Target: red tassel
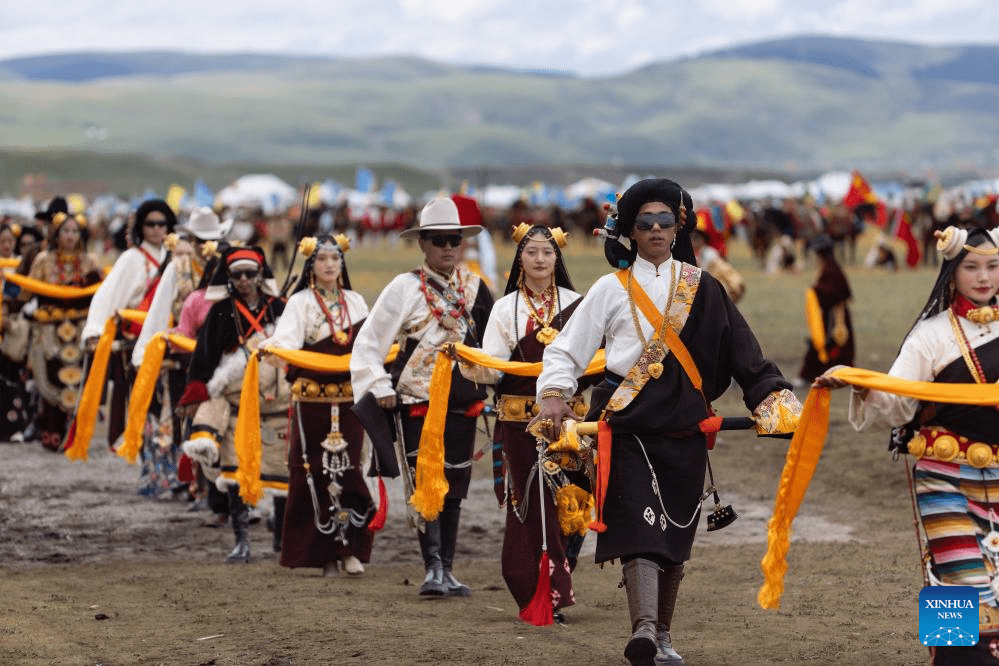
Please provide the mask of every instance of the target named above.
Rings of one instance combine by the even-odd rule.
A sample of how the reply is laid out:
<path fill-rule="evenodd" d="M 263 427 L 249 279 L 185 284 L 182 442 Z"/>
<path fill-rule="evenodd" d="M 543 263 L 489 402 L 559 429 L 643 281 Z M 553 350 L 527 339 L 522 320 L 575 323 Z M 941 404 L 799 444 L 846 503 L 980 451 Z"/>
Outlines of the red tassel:
<path fill-rule="evenodd" d="M 535 626 L 545 626 L 553 624 L 553 613 L 551 595 L 550 566 L 548 552 L 543 550 L 539 566 L 539 575 L 535 594 L 527 605 L 518 613 L 521 619 Z"/>
<path fill-rule="evenodd" d="M 76 424 L 76 419 L 74 418 L 71 423 L 66 437 L 64 441 L 63 445 L 60 450 L 64 452 L 71 448 L 75 444 Z"/>
<path fill-rule="evenodd" d="M 373 532 L 377 532 L 384 528 L 387 516 L 388 502 L 386 487 L 381 476 L 378 477 L 379 495 L 379 503 L 377 511 L 369 524 L 368 529 Z"/>
<path fill-rule="evenodd" d="M 185 483 L 189 483 L 195 479 L 195 476 L 193 468 L 193 461 L 186 454 L 182 454 L 178 462 L 177 477 L 178 481 Z"/>

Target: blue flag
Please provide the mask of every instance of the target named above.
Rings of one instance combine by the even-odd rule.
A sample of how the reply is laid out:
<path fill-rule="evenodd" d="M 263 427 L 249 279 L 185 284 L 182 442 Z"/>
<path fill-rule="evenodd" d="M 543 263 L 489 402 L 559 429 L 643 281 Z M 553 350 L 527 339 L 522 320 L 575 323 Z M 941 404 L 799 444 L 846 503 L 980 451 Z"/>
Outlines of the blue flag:
<path fill-rule="evenodd" d="M 383 203 L 388 206 L 392 206 L 394 203 L 394 196 L 398 185 L 393 180 L 387 180 L 382 189 L 381 195 Z"/>
<path fill-rule="evenodd" d="M 372 191 L 375 183 L 375 176 L 373 172 L 366 168 L 362 167 L 357 169 L 355 185 L 355 190 L 361 193 L 368 193 Z"/>
<path fill-rule="evenodd" d="M 199 206 L 213 206 L 215 197 L 211 190 L 206 185 L 200 178 L 196 180 L 194 187 L 194 196 Z"/>

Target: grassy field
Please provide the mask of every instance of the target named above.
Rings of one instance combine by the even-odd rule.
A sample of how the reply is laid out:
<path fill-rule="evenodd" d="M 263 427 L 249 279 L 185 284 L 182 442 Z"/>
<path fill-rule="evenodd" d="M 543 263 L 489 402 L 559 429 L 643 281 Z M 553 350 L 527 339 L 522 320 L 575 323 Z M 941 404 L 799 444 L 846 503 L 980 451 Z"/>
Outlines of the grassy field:
<path fill-rule="evenodd" d="M 235 567 L 218 563 L 231 546 L 228 530 L 199 529 L 200 518 L 175 503 L 145 500 L 134 493 L 136 470 L 98 446 L 89 464 L 69 464 L 32 445 L 0 445 L 0 487 L 9 501 L 0 521 L 0 661 L 5 664 L 214 664 L 218 666 L 404 663 L 527 665 L 559 663 L 618 664 L 630 630 L 618 566 L 597 566 L 585 553 L 573 575 L 577 604 L 567 610 L 568 624 L 536 628 L 520 622 L 499 570 L 503 518 L 492 495 L 489 456 L 474 466 L 472 488 L 464 504 L 456 570 L 475 591 L 471 598 L 428 603 L 414 593 L 423 568 L 411 529 L 404 524 L 400 484 L 389 483 L 393 499 L 386 528 L 376 537 L 372 559 L 364 577 L 321 578 L 314 570 L 279 567 L 263 526 L 251 529 L 255 558 L 250 565 Z M 917 633 L 920 568 L 903 462 L 891 463 L 885 431 L 855 433 L 846 421 L 846 390 L 834 394 L 828 441 L 795 525 L 780 611 L 761 611 L 756 601 L 768 519 L 785 457 L 787 440 L 759 438 L 747 431 L 722 433 L 710 459 L 723 504 L 732 503 L 740 518 L 720 532 L 699 531 L 680 591 L 673 629 L 674 643 L 689 664 L 720 666 L 814 664 L 906 666 L 928 662 Z M 852 307 L 860 367 L 885 370 L 935 278 L 929 269 L 887 274 L 846 265 L 855 295 Z M 814 279 L 814 266 L 798 274 L 764 277 L 742 245 L 732 246 L 732 263 L 744 274 L 749 288 L 740 306 L 766 352 L 790 376 L 796 375 L 804 347 L 803 291 Z M 420 262 L 416 248 L 355 247 L 348 256 L 353 285 L 371 302 L 392 276 Z M 573 240 L 565 254 L 580 291 L 609 270 L 598 249 Z M 725 415 L 745 414 L 738 391 L 729 391 L 715 405 Z M 500 267 L 509 265 L 512 246 L 500 244 Z"/>
<path fill-rule="evenodd" d="M 870 369 L 886 371 L 901 341 L 924 302 L 935 279 L 935 271 L 928 269 L 902 270 L 894 274 L 844 263 L 854 296 L 851 308 L 857 341 L 857 363 Z M 812 262 L 799 273 L 783 273 L 773 276 L 764 275 L 743 243 L 734 239 L 729 250 L 731 263 L 746 278 L 748 289 L 739 307 L 757 335 L 766 353 L 779 363 L 788 376 L 796 373 L 805 346 L 804 291 L 816 280 L 817 268 Z M 396 274 L 419 264 L 421 256 L 415 244 L 392 246 L 379 244 L 352 248 L 347 258 L 352 284 L 371 304 L 382 288 Z M 573 234 L 564 252 L 569 272 L 578 291 L 585 292 L 595 280 L 610 271 L 600 246 Z M 497 239 L 498 266 L 501 273 L 507 271 L 512 262 L 514 245 Z M 874 234 L 861 238 L 858 255 L 861 259 L 874 241 Z"/>

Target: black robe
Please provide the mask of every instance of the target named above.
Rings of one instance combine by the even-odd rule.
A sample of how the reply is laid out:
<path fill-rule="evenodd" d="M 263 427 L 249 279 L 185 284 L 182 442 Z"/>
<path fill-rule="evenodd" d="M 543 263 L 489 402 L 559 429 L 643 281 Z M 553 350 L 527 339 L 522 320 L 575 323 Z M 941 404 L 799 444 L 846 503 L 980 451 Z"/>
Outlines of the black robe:
<path fill-rule="evenodd" d="M 703 490 L 707 456 L 705 436 L 698 431 L 698 423 L 708 415 L 707 405 L 671 352 L 664 360 L 662 376 L 649 382 L 626 408 L 608 417 L 613 433 L 610 475 L 602 517 L 608 529 L 598 535 L 596 558 L 597 563 L 625 556 L 654 555 L 678 564 L 688 559 L 698 521 L 698 500 Z M 690 353 L 702 377 L 704 395 L 710 402 L 723 395 L 734 379 L 742 389 L 745 406 L 752 412 L 771 392 L 792 388 L 775 363 L 765 358 L 753 332 L 720 283 L 703 270 L 688 319 L 678 335 Z M 621 378 L 609 376 L 594 389 L 587 421 L 598 419 Z M 655 495 L 650 467 L 656 471 L 663 507 Z"/>
<path fill-rule="evenodd" d="M 299 402 L 297 408 L 301 414 L 301 425 L 306 437 L 304 444 L 300 435 L 298 416 L 293 402 L 289 439 L 289 487 L 283 529 L 281 565 L 287 567 L 322 567 L 332 561 L 353 555 L 363 562 L 369 562 L 374 536 L 366 525 L 345 528 L 346 545 L 338 540 L 335 534 L 323 534 L 315 527 L 315 511 L 302 456 L 303 445 L 309 462 L 319 506 L 319 521 L 324 524 L 330 519 L 329 478 L 323 470 L 321 442 L 331 430 L 331 403 L 321 402 Z M 348 444 L 347 450 L 352 466 L 340 479 L 341 486 L 340 505 L 370 518 L 374 512 L 373 502 L 361 468 L 361 456 L 365 430 L 351 409 L 353 402 L 340 402 L 338 406 L 339 430 Z M 304 344 L 302 350 L 341 355 L 350 353 L 354 337 L 363 320 L 353 324 L 349 332 L 351 341 L 345 345 L 335 343 L 330 336 L 312 344 Z M 289 365 L 288 381 L 292 383 L 299 378 L 307 378 L 322 384 L 350 382 L 349 372 L 341 374 L 321 373 Z"/>
<path fill-rule="evenodd" d="M 848 281 L 840 266 L 833 259 L 825 261 L 817 281 L 812 287 L 815 292 L 821 309 L 826 336 L 826 349 L 828 356 L 828 362 L 822 363 L 813 345 L 808 341 L 805 355 L 799 375 L 803 380 L 809 383 L 834 365 L 853 365 L 855 356 L 854 335 L 849 308 L 845 305 L 852 296 Z M 845 325 L 848 332 L 848 337 L 844 345 L 837 345 L 833 339 L 833 308 L 842 304 L 844 308 Z"/>

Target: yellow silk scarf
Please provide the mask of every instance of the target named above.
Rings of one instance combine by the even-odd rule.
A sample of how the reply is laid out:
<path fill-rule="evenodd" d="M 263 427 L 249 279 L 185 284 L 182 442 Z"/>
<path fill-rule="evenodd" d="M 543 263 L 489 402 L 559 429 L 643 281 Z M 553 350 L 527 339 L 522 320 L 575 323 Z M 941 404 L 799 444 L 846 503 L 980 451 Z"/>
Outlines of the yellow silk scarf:
<path fill-rule="evenodd" d="M 181 334 L 158 332 L 151 338 L 144 351 L 142 363 L 139 368 L 131 391 L 128 408 L 128 417 L 122 444 L 117 450 L 117 454 L 130 463 L 134 464 L 142 443 L 142 438 L 147 413 L 157 382 L 168 342 L 187 352 L 193 352 L 196 341 Z"/>
<path fill-rule="evenodd" d="M 238 466 L 235 477 L 239 485 L 241 497 L 249 504 L 256 504 L 263 496 L 263 484 L 260 478 L 262 451 L 259 396 L 259 352 L 254 352 L 248 360 L 241 391 L 239 411 L 234 436 L 234 443 Z M 292 365 L 305 369 L 336 374 L 349 372 L 350 354 L 336 355 L 307 351 L 268 347 L 264 351 L 277 357 Z M 398 354 L 398 345 L 392 345 L 385 363 L 392 363 Z"/>
<path fill-rule="evenodd" d="M 826 345 L 825 326 L 821 309 L 815 289 L 806 289 L 805 296 L 805 305 L 806 321 L 810 336 L 812 345 L 817 353 L 820 362 L 824 364 L 829 362 L 828 354 L 826 350 Z"/>
<path fill-rule="evenodd" d="M 87 460 L 90 442 L 94 428 L 101 397 L 103 392 L 112 345 L 115 339 L 117 320 L 112 316 L 107 319 L 95 350 L 93 359 L 76 412 L 65 443 L 65 456 L 73 460 Z"/>
<path fill-rule="evenodd" d="M 783 579 L 787 570 L 787 555 L 789 548 L 791 525 L 803 499 L 822 452 L 827 434 L 829 418 L 830 389 L 813 388 L 807 397 L 798 427 L 789 446 L 775 501 L 774 511 L 768 524 L 768 550 L 761 563 L 765 581 L 758 593 L 760 607 L 772 609 L 778 608 L 783 591 Z M 930 402 L 987 406 L 999 405 L 999 384 L 940 383 L 905 380 L 882 373 L 860 369 L 843 367 L 835 371 L 833 376 L 855 387 L 870 389 Z"/>
<path fill-rule="evenodd" d="M 19 286 L 23 289 L 42 296 L 60 299 L 74 299 L 93 295 L 99 289 L 101 282 L 85 287 L 80 287 L 52 284 L 45 281 L 18 274 L 6 274 L 3 279 Z"/>
<path fill-rule="evenodd" d="M 428 411 L 426 415 L 418 449 L 414 491 L 409 503 L 428 521 L 435 520 L 443 507 L 444 498 L 449 487 L 444 475 L 444 434 L 452 374 L 452 359 L 445 351 L 438 351 L 430 384 Z M 480 350 L 457 343 L 454 347 L 457 358 L 461 361 L 519 376 L 538 377 L 544 365 L 540 362 L 522 362 L 504 361 L 491 356 Z M 605 352 L 601 348 L 591 361 L 584 374 L 589 375 L 604 371 L 605 365 Z"/>

